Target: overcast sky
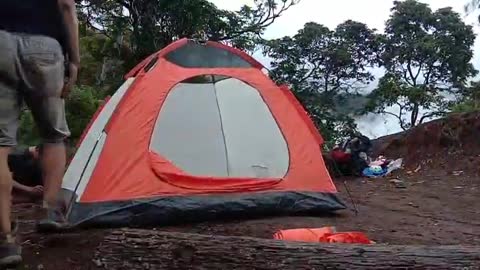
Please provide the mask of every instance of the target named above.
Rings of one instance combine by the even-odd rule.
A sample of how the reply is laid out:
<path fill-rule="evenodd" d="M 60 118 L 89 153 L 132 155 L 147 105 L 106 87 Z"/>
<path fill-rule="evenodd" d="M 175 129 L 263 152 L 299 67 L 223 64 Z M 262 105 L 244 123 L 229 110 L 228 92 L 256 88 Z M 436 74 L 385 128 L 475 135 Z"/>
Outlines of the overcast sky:
<path fill-rule="evenodd" d="M 333 28 L 348 19 L 350 19 L 366 23 L 372 28 L 383 30 L 385 21 L 387 20 L 390 14 L 390 10 L 393 6 L 393 0 L 302 0 L 299 4 L 293 7 L 280 18 L 267 30 L 266 38 L 272 38 L 295 34 L 306 22 L 315 21 L 331 28 Z M 439 8 L 450 6 L 456 11 L 464 15 L 463 6 L 469 0 L 423 0 L 419 1 L 429 4 L 431 8 L 435 10 Z M 235 10 L 245 4 L 252 4 L 254 0 L 209 0 L 221 8 Z M 475 16 L 469 16 L 466 20 L 468 24 L 475 22 Z"/>
<path fill-rule="evenodd" d="M 385 22 L 390 16 L 390 11 L 393 6 L 393 0 L 303 0 L 298 4 L 290 9 L 271 26 L 266 30 L 265 38 L 277 38 L 289 35 L 294 35 L 305 23 L 313 21 L 324 25 L 332 29 L 346 20 L 350 19 L 365 23 L 370 27 L 383 31 Z M 376 137 L 400 131 L 399 125 L 394 120 L 389 117 L 367 116 L 361 119 L 357 122 L 361 131 L 367 135 L 372 137 Z M 433 10 L 445 7 L 451 7 L 463 16 L 465 22 L 474 26 L 476 34 L 480 35 L 480 27 L 477 18 L 478 14 L 465 15 L 463 7 L 470 0 L 422 0 L 419 2 L 428 3 Z M 236 10 L 245 4 L 252 5 L 253 0 L 210 0 L 220 8 Z M 480 70 L 480 38 L 477 37 L 475 48 L 475 55 L 472 61 L 476 68 Z M 260 55 L 256 54 L 254 56 L 265 65 L 268 66 L 268 60 Z"/>

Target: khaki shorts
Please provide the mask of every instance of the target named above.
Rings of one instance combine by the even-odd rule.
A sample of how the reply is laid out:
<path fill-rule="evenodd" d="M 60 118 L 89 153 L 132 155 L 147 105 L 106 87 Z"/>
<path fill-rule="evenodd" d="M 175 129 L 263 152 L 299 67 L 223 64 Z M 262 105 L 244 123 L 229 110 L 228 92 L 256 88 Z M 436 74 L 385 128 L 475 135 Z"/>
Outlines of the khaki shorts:
<path fill-rule="evenodd" d="M 64 58 L 60 44 L 54 39 L 47 37 L 8 33 L 0 30 L 0 146 L 15 146 L 17 142 L 16 137 L 19 124 L 19 119 L 23 102 L 25 102 L 31 111 L 41 137 L 45 143 L 59 143 L 64 141 L 70 134 L 66 119 L 64 101 L 61 97 L 61 93 L 64 83 L 65 70 Z"/>

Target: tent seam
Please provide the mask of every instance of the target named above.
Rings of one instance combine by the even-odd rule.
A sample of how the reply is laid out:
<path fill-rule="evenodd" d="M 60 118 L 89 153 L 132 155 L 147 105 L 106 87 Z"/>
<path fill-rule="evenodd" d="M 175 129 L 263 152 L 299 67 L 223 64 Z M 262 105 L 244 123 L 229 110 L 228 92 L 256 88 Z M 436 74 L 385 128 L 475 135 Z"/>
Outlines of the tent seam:
<path fill-rule="evenodd" d="M 220 107 L 217 94 L 217 90 L 216 85 L 214 79 L 214 75 L 212 75 L 212 84 L 214 92 L 216 103 L 219 114 L 220 122 L 220 126 L 222 134 L 224 144 L 225 154 L 226 165 L 227 175 L 230 176 L 230 166 L 228 154 L 228 149 L 226 139 L 223 122 L 222 113 L 220 109 Z"/>

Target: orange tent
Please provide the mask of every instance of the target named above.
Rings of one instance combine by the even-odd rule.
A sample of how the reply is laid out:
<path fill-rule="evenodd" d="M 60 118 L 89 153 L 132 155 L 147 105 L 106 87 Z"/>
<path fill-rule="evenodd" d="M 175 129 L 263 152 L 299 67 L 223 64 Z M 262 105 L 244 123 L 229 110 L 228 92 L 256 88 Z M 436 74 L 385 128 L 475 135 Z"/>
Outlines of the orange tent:
<path fill-rule="evenodd" d="M 63 197 L 69 208 L 68 219 L 73 224 L 107 224 L 111 225 L 160 224 L 236 214 L 290 214 L 333 211 L 346 208 L 336 196 L 336 189 L 325 166 L 321 153 L 322 138 L 305 111 L 287 87 L 276 85 L 263 71 L 263 66 L 244 52 L 215 42 L 200 43 L 190 40 L 182 39 L 147 58 L 126 75 L 125 82 L 98 112 L 85 132 L 77 151 L 68 168 L 63 181 Z"/>

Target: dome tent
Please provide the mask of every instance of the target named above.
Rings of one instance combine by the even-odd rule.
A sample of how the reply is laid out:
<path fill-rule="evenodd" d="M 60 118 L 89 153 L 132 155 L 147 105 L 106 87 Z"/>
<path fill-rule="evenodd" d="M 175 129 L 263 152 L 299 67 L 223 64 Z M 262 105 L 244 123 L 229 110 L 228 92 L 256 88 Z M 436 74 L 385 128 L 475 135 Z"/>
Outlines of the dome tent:
<path fill-rule="evenodd" d="M 63 180 L 62 197 L 68 206 L 68 221 L 74 225 L 105 225 L 109 226 L 160 225 L 185 221 L 196 221 L 228 215 L 296 214 L 329 212 L 344 209 L 344 205 L 336 196 L 337 191 L 325 166 L 321 152 L 322 138 L 303 108 L 286 86 L 278 86 L 262 72 L 263 66 L 244 52 L 215 42 L 200 43 L 183 38 L 147 58 L 126 75 L 124 83 L 96 114 L 85 131 L 76 153 L 70 163 Z"/>

